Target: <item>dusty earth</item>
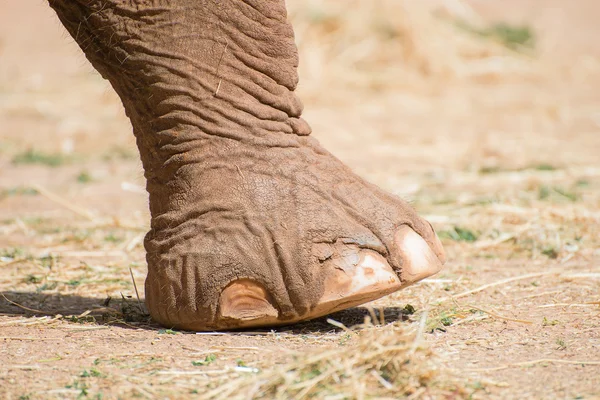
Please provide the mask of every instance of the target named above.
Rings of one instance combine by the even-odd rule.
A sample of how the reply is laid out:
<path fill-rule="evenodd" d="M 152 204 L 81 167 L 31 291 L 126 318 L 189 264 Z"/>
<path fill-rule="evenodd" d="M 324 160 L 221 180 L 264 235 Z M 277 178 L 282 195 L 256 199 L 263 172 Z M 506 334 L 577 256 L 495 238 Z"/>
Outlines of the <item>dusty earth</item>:
<path fill-rule="evenodd" d="M 358 372 L 352 385 L 339 385 L 342 374 L 328 387 L 320 369 L 279 382 L 279 391 L 263 392 L 264 376 L 292 374 L 301 358 L 333 350 L 332 362 L 343 365 L 360 350 L 359 335 L 347 329 L 371 314 L 367 308 L 358 308 L 313 322 L 272 330 L 201 335 L 167 330 L 148 321 L 136 296 L 134 279 L 142 301 L 145 264 L 141 241 L 148 225 L 147 197 L 130 127 L 111 88 L 94 72 L 42 0 L 18 0 L 0 4 L 0 390 L 1 399 L 54 398 L 273 398 L 397 398 L 409 393 L 415 398 L 600 398 L 600 62 L 600 4 L 595 1 L 471 1 L 472 9 L 455 8 L 425 20 L 386 1 L 354 1 L 351 7 L 316 1 L 291 1 L 301 55 L 301 91 L 315 136 L 360 174 L 388 190 L 406 198 L 433 223 L 443 240 L 449 260 L 441 274 L 370 305 L 377 317 L 386 316 L 383 325 L 368 328 L 375 347 L 399 349 L 384 333 L 412 331 L 419 349 L 430 346 L 425 374 L 438 375 L 437 381 L 395 382 L 377 362 Z M 535 34 L 535 43 L 511 51 L 481 32 L 495 20 L 524 26 Z M 460 17 L 470 18 L 471 28 L 452 26 L 457 36 L 440 36 L 431 24 L 449 24 Z M 477 46 L 463 51 L 462 40 Z"/>

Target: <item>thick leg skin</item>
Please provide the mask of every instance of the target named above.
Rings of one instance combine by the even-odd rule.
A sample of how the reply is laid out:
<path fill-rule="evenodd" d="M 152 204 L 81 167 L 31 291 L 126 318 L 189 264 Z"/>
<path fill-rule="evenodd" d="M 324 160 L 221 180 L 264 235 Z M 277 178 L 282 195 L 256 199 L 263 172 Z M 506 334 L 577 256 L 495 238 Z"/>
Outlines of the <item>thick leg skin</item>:
<path fill-rule="evenodd" d="M 409 205 L 361 179 L 311 138 L 309 125 L 301 118 L 302 106 L 294 91 L 297 84 L 297 53 L 283 0 L 48 0 L 93 65 L 119 94 L 132 124 L 143 163 L 150 198 L 151 228 L 145 239 L 149 272 L 146 282 L 146 301 L 152 317 L 163 325 L 185 329 L 206 330 L 282 324 L 311 318 L 378 298 L 438 271 L 444 261 L 443 250 L 431 226 L 415 214 Z"/>

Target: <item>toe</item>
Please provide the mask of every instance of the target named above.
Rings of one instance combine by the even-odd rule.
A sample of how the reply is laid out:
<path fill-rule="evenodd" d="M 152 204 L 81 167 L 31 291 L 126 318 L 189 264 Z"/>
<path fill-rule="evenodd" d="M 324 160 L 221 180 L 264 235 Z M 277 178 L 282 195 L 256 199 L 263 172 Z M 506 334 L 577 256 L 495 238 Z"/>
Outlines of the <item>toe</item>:
<path fill-rule="evenodd" d="M 445 261 L 445 256 L 443 248 L 434 231 L 431 238 L 424 239 L 421 235 L 417 234 L 413 229 L 406 225 L 402 225 L 396 232 L 394 239 L 396 247 L 399 251 L 402 262 L 400 276 L 403 288 L 432 275 L 440 271 Z"/>

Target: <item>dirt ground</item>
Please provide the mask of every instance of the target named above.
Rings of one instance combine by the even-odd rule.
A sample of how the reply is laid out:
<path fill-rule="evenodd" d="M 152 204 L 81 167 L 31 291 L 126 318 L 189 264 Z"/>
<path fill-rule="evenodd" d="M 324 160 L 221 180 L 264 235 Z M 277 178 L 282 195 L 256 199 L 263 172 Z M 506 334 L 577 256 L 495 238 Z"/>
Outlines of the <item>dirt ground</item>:
<path fill-rule="evenodd" d="M 304 398 L 398 398 L 410 393 L 413 398 L 523 398 L 600 399 L 600 40 L 600 5 L 596 0 L 561 1 L 557 0 L 430 2 L 454 5 L 428 19 L 385 1 L 353 1 L 354 8 L 341 2 L 289 1 L 301 54 L 301 95 L 316 138 L 365 178 L 410 201 L 438 230 L 448 254 L 448 264 L 440 274 L 369 305 L 333 315 L 333 324 L 323 320 L 270 330 L 201 335 L 162 329 L 145 318 L 133 282 L 142 298 L 146 266 L 141 242 L 149 221 L 143 175 L 127 119 L 113 90 L 94 72 L 43 0 L 18 0 L 0 4 L 0 374 L 0 399 L 94 398 Z M 335 362 L 345 366 L 361 347 L 359 334 L 345 328 L 361 323 L 372 312 L 386 321 L 366 329 L 373 338 L 371 345 L 391 349 L 390 332 L 411 332 L 421 348 L 429 347 L 421 377 L 437 373 L 436 383 L 421 379 L 403 392 L 376 361 L 358 372 L 353 385 L 326 384 L 321 370 L 285 380 L 302 369 L 296 363 L 319 354 L 335 354 Z M 535 42 L 508 49 L 483 28 L 497 21 L 525 27 L 535 33 Z M 274 375 L 280 374 L 279 392 L 260 392 Z M 472 22 L 468 28 L 449 25 L 460 17 Z M 440 37 L 436 23 L 457 33 Z"/>

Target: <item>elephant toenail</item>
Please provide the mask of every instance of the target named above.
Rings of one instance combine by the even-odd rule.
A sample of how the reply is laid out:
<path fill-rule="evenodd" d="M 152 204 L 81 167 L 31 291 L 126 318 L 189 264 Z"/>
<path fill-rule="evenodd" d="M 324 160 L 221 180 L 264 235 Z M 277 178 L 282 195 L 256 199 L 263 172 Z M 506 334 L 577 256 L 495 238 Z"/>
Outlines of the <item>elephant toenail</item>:
<path fill-rule="evenodd" d="M 400 278 L 404 287 L 408 286 L 432 275 L 440 271 L 443 265 L 435 250 L 418 234 L 409 226 L 403 225 L 398 230 L 395 235 L 395 241 L 401 254 L 403 261 L 401 268 Z"/>
<path fill-rule="evenodd" d="M 315 317 L 321 315 L 357 305 L 380 298 L 399 289 L 401 285 L 399 278 L 383 257 L 373 250 L 359 250 L 351 257 L 351 261 L 359 260 L 355 263 L 350 262 L 342 257 L 341 261 L 335 258 L 328 260 L 324 265 L 329 271 L 325 282 L 324 293 L 312 313 Z"/>
<path fill-rule="evenodd" d="M 219 315 L 224 319 L 228 319 L 233 320 L 230 326 L 235 327 L 236 325 L 243 326 L 243 321 L 249 321 L 264 320 L 264 323 L 269 323 L 269 321 L 277 318 L 279 314 L 277 310 L 273 305 L 271 297 L 265 288 L 258 283 L 249 279 L 240 279 L 228 285 L 221 294 L 219 304 Z"/>

